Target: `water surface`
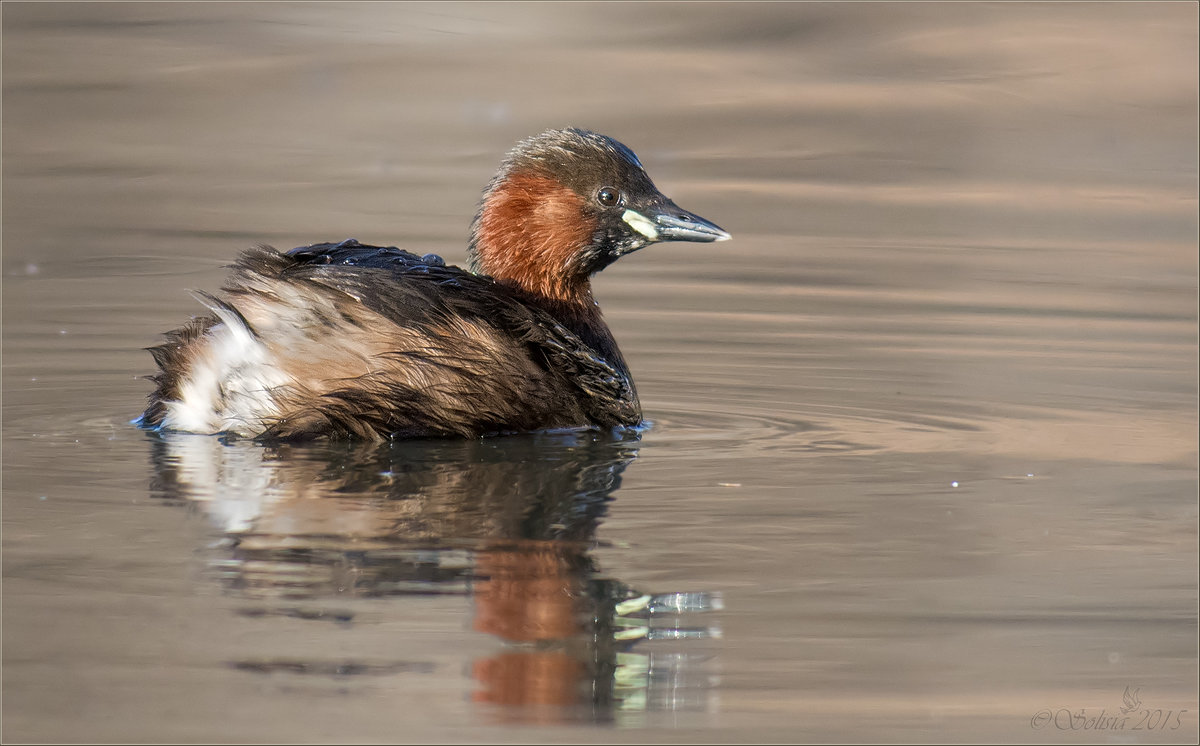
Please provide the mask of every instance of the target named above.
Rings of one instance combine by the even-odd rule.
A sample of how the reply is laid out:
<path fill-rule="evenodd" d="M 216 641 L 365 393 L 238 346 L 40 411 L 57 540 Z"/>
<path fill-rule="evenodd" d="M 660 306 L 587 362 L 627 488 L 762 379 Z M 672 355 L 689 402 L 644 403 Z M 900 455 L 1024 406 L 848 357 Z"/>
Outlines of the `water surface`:
<path fill-rule="evenodd" d="M 1197 18 L 1195 4 L 396 4 L 4 4 L 3 474 L 3 735 L 9 741 L 1075 741 L 1194 742 L 1197 737 Z M 642 434 L 554 433 L 475 441 L 279 446 L 144 433 L 128 425 L 149 392 L 147 345 L 200 309 L 187 290 L 215 288 L 237 250 L 261 241 L 282 248 L 350 237 L 461 259 L 478 193 L 511 143 L 551 125 L 595 128 L 633 147 L 665 193 L 734 233 L 732 243 L 662 245 L 626 258 L 597 277 L 596 292 L 634 373 L 650 425 Z"/>

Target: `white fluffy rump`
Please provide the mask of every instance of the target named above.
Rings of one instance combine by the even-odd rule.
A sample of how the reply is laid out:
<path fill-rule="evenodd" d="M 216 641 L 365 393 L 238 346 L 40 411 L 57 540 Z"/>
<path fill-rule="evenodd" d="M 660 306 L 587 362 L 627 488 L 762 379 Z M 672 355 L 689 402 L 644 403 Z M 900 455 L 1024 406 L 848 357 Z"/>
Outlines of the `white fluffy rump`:
<path fill-rule="evenodd" d="M 288 382 L 288 377 L 277 365 L 267 347 L 234 311 L 205 299 L 201 299 L 222 322 L 211 327 L 198 345 L 190 368 L 180 384 L 178 400 L 168 402 L 163 425 L 168 429 L 211 434 L 226 432 L 252 436 L 262 432 L 265 423 L 278 415 L 279 408 L 273 392 Z"/>

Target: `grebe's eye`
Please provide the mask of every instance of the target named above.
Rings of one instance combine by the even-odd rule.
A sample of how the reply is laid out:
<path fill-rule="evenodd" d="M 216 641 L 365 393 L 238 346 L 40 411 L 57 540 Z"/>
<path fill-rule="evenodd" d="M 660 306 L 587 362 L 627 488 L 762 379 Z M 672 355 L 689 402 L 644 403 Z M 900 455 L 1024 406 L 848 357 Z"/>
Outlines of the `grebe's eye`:
<path fill-rule="evenodd" d="M 601 205 L 608 207 L 614 206 L 619 202 L 621 197 L 620 193 L 617 189 L 610 187 L 603 187 L 598 192 L 596 198 Z"/>

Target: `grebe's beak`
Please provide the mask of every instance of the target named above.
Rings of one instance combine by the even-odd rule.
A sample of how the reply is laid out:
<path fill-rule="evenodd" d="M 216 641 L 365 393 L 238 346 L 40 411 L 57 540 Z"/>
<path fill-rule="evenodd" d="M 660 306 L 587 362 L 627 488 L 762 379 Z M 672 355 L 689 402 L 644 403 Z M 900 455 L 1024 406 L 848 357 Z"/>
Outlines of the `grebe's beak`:
<path fill-rule="evenodd" d="M 661 203 L 653 206 L 644 213 L 627 208 L 621 217 L 632 229 L 645 238 L 648 242 L 669 241 L 713 242 L 731 239 L 731 235 L 712 222 L 679 208 L 668 200 L 665 204 Z"/>

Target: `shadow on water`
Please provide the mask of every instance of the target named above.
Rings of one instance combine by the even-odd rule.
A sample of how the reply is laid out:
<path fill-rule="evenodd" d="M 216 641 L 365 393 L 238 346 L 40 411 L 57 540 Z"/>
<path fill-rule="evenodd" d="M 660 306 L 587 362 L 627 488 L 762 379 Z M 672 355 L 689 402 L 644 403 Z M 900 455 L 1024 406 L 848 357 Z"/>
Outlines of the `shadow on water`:
<path fill-rule="evenodd" d="M 225 591 L 248 602 L 236 612 L 244 616 L 319 619 L 352 626 L 356 615 L 349 600 L 461 595 L 473 601 L 473 629 L 504 641 L 500 653 L 472 661 L 469 674 L 476 680 L 475 702 L 495 706 L 499 719 L 523 721 L 613 720 L 616 713 L 708 709 L 715 678 L 712 651 L 688 651 L 688 644 L 720 635 L 718 626 L 697 623 L 695 613 L 722 608 L 719 594 L 704 592 L 645 593 L 603 573 L 591 553 L 598 545 L 596 534 L 626 468 L 637 456 L 638 433 L 605 434 L 570 432 L 463 441 L 408 441 L 380 445 L 314 444 L 272 446 L 183 434 L 152 434 L 153 497 L 200 511 L 224 535 L 206 550 L 212 574 Z M 399 674 L 427 664 L 368 661 L 313 661 L 301 659 L 246 659 L 227 662 L 234 669 L 257 673 L 346 676 Z M 342 611 L 324 607 L 329 601 L 345 601 Z"/>

